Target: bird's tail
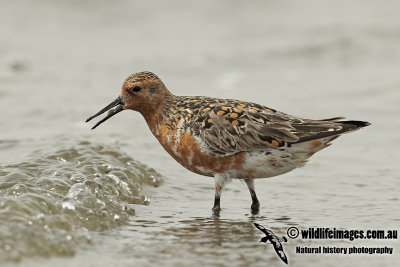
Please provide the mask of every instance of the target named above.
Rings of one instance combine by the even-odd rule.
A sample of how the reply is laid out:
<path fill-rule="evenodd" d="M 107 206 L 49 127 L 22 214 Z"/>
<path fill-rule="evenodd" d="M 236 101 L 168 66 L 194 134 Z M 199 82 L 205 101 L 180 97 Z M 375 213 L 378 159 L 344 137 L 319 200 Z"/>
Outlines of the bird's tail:
<path fill-rule="evenodd" d="M 347 132 L 360 129 L 361 128 L 371 125 L 371 123 L 363 121 L 360 121 L 350 120 L 348 121 L 338 121 L 337 123 L 341 124 L 343 128 L 341 129 L 345 130 L 342 132 Z"/>
<path fill-rule="evenodd" d="M 303 138 L 304 141 L 300 143 L 292 149 L 295 156 L 295 162 L 298 167 L 300 167 L 304 165 L 309 157 L 310 157 L 315 153 L 331 145 L 331 142 L 340 136 L 340 135 L 356 131 L 364 127 L 371 125 L 371 123 L 363 121 L 357 121 L 353 120 L 343 121 L 344 117 L 335 117 L 337 118 L 326 119 L 322 121 L 327 121 L 332 122 L 341 126 L 338 130 L 330 132 L 328 131 L 321 132 L 313 136 Z"/>

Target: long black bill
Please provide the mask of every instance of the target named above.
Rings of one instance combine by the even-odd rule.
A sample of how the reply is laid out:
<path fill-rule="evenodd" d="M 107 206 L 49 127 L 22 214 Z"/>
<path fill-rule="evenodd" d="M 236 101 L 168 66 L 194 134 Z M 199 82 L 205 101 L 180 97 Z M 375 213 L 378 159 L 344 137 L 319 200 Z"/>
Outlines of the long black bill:
<path fill-rule="evenodd" d="M 85 121 L 88 122 L 94 118 L 104 113 L 109 110 L 110 110 L 107 116 L 98 122 L 91 128 L 92 130 L 94 129 L 102 123 L 118 113 L 124 110 L 123 108 L 124 104 L 121 99 L 119 96 L 118 98 L 104 108 L 100 111 L 94 115 L 90 117 Z M 111 109 L 115 107 L 117 108 L 113 109 Z"/>

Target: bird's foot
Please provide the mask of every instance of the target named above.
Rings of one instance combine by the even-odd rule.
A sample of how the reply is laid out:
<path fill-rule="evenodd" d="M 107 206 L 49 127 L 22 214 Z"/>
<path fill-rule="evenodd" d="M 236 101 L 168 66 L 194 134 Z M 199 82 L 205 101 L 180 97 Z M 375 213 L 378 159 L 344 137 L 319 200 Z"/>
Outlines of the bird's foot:
<path fill-rule="evenodd" d="M 220 194 L 215 194 L 214 205 L 212 209 L 214 216 L 218 216 L 219 217 L 221 209 L 220 204 Z"/>
<path fill-rule="evenodd" d="M 218 216 L 219 218 L 221 209 L 219 205 L 218 206 L 214 206 L 212 209 L 212 211 L 214 216 Z"/>
<path fill-rule="evenodd" d="M 258 214 L 260 209 L 260 204 L 257 200 L 257 202 L 253 202 L 251 206 L 251 213 L 254 215 Z"/>

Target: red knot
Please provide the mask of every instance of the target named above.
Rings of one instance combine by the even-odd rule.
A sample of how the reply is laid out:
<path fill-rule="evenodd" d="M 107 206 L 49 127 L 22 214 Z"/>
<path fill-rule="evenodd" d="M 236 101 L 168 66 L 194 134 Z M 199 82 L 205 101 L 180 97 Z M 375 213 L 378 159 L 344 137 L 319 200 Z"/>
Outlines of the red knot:
<path fill-rule="evenodd" d="M 312 120 L 295 117 L 265 106 L 254 103 L 230 99 L 221 99 L 199 96 L 176 96 L 171 93 L 160 79 L 152 72 L 141 72 L 129 76 L 124 82 L 119 97 L 99 112 L 88 118 L 86 122 L 108 111 L 108 115 L 96 124 L 93 129 L 111 117 L 126 109 L 138 111 L 143 115 L 151 131 L 167 152 L 184 167 L 191 171 L 201 175 L 215 177 L 215 196 L 213 210 L 217 215 L 220 210 L 220 199 L 222 190 L 226 182 L 234 178 L 244 180 L 248 187 L 252 198 L 251 208 L 253 213 L 258 213 L 260 205 L 255 192 L 254 179 L 272 177 L 288 172 L 298 167 L 302 167 L 313 154 L 330 145 L 333 140 L 343 134 L 357 130 L 371 124 L 363 121 L 347 120 L 343 117 L 338 117 L 321 120 Z"/>

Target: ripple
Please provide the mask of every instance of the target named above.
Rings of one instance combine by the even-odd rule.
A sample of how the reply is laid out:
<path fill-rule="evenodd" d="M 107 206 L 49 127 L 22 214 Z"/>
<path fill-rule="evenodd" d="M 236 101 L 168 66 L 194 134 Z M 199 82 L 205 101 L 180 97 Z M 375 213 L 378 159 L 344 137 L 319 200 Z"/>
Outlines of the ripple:
<path fill-rule="evenodd" d="M 34 256 L 50 257 L 55 255 L 62 256 L 71 256 L 75 254 L 78 245 L 85 244 L 93 244 L 91 231 L 106 231 L 128 222 L 129 216 L 134 215 L 134 204 L 145 205 L 149 204 L 148 198 L 141 193 L 143 185 L 147 185 L 156 187 L 162 183 L 162 177 L 154 170 L 149 168 L 113 147 L 92 144 L 88 142 L 81 142 L 75 145 L 50 153 L 46 151 L 36 151 L 34 159 L 15 164 L 0 166 L 0 261 L 19 261 L 25 257 Z"/>

